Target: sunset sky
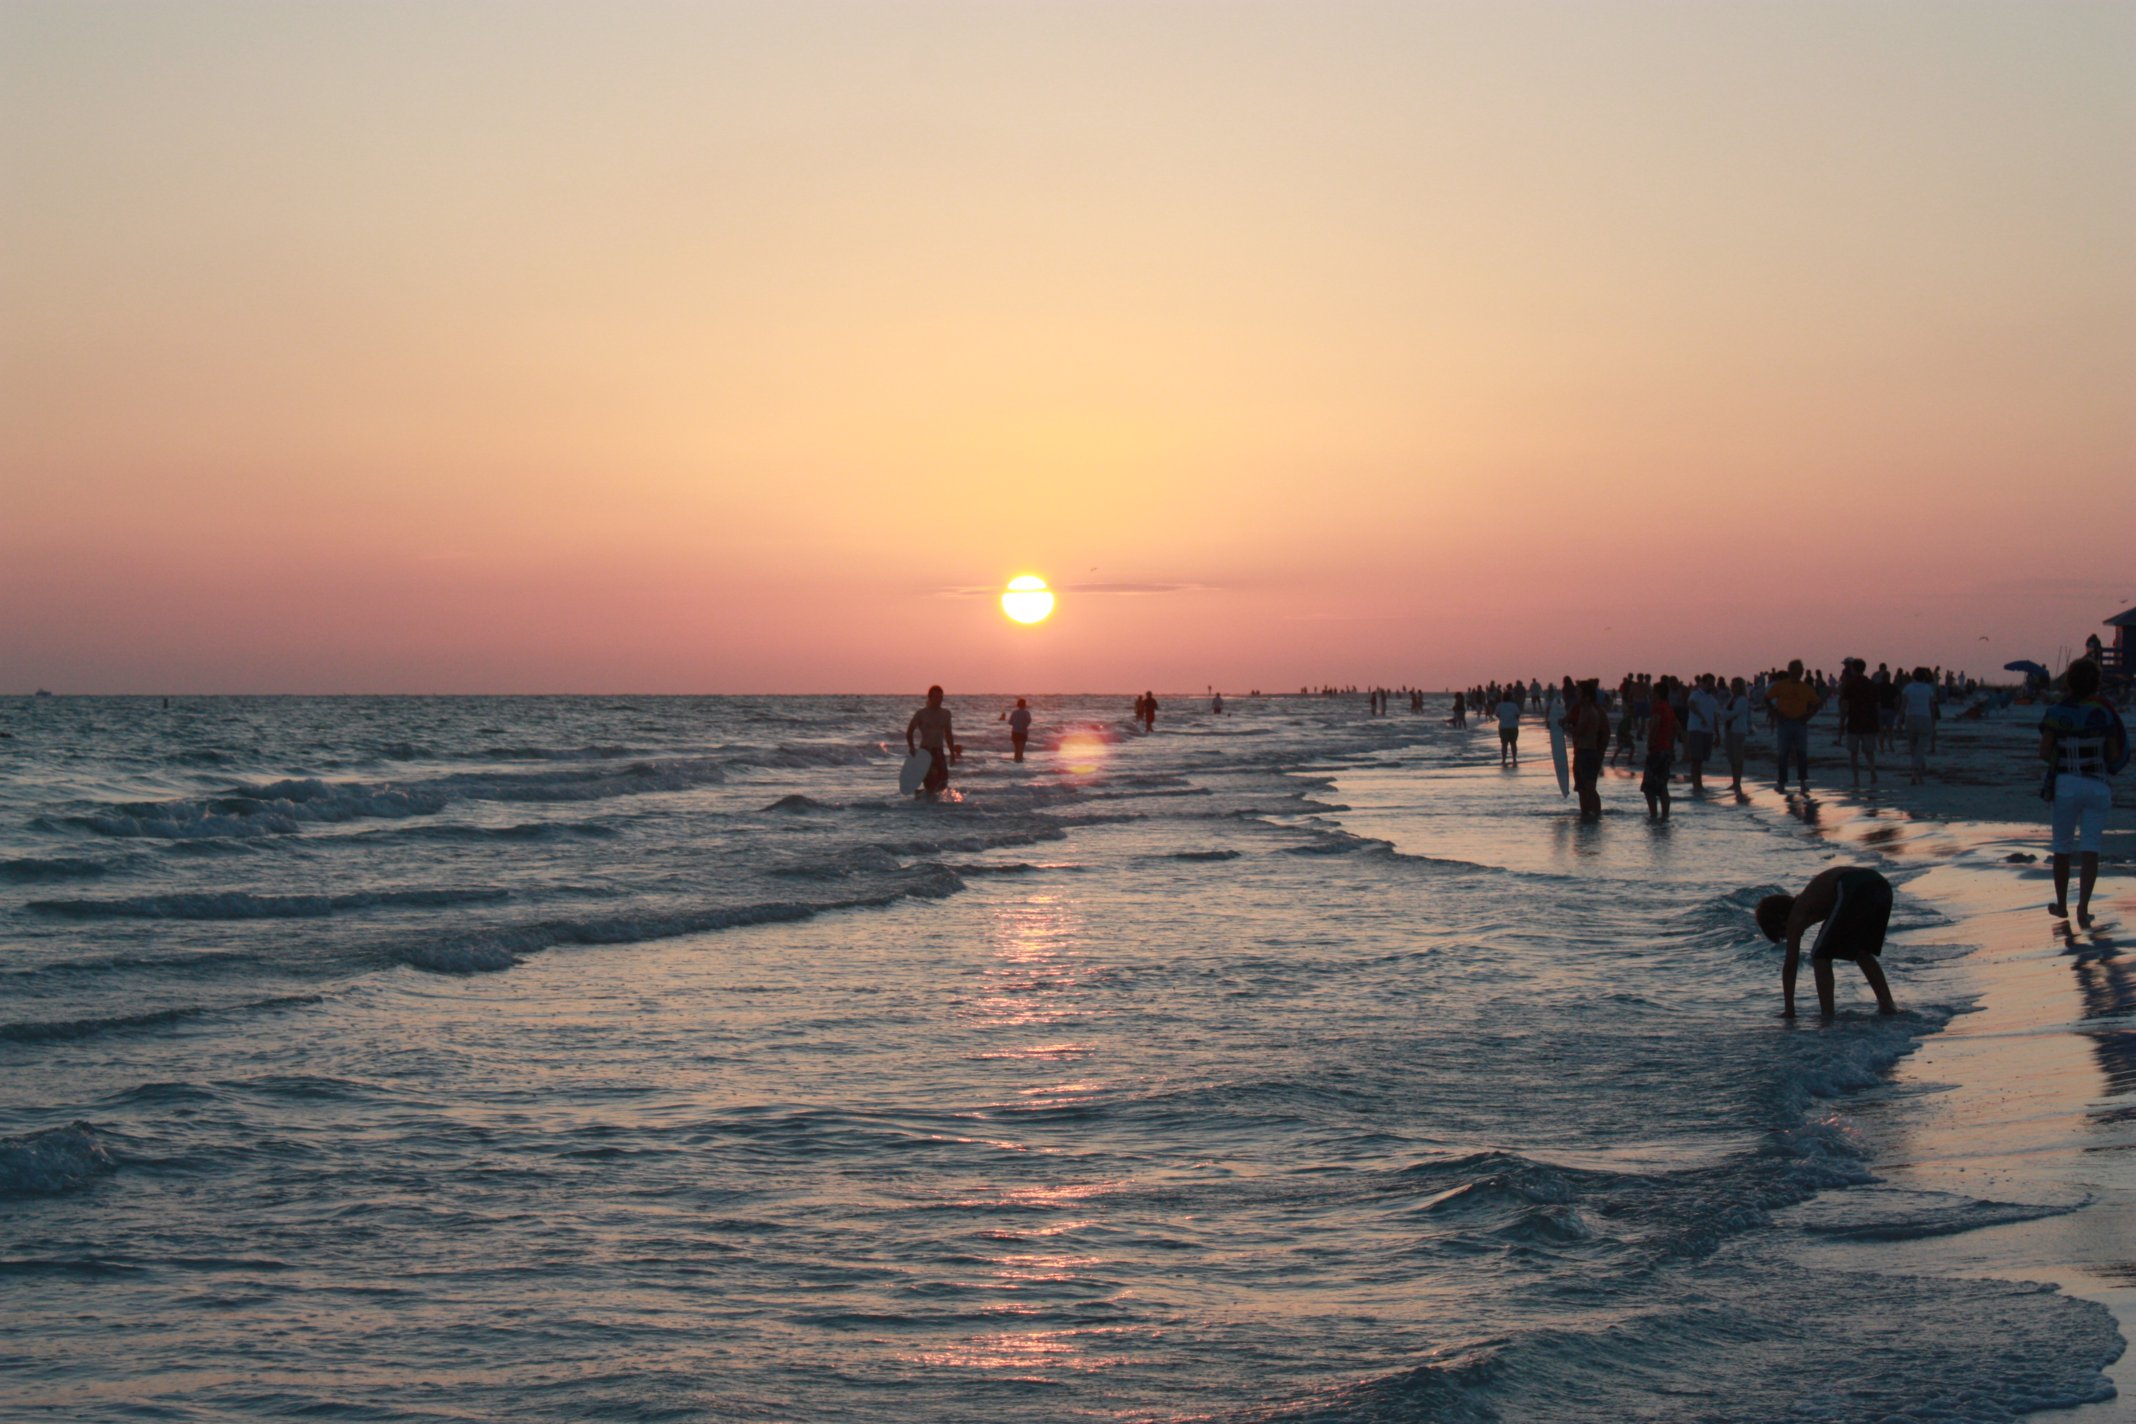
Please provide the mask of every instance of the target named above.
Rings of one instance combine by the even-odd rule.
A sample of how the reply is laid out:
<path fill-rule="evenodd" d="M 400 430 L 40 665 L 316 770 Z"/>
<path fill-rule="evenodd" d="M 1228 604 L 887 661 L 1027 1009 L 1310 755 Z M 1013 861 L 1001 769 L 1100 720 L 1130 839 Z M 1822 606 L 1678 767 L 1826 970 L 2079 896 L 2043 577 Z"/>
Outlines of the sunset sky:
<path fill-rule="evenodd" d="M 1792 655 L 1986 666 L 2056 655 L 2136 598 L 2136 4 L 2018 3 L 961 3 L 192 3 L 0 3 L 0 691 L 856 691 L 1290 687 L 1331 679 L 1444 685 L 1517 673 L 1749 670 Z M 1009 624 L 992 595 L 1026 571 L 1062 590 L 1058 613 L 1035 628 Z"/>

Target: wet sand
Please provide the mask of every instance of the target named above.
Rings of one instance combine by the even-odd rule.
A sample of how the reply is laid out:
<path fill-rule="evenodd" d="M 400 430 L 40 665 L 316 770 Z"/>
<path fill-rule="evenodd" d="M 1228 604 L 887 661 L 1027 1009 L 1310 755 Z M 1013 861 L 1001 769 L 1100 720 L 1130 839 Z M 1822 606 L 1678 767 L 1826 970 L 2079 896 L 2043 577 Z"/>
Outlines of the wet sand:
<path fill-rule="evenodd" d="M 2013 708 L 1998 723 L 1961 723 L 1943 735 L 1926 787 L 1906 785 L 1904 766 L 1855 791 L 1841 753 L 1813 735 L 1813 784 L 1835 789 L 1784 802 L 1766 785 L 1756 797 L 1845 853 L 1862 846 L 1892 860 L 1908 895 L 1932 906 L 1952 923 L 1898 937 L 1889 952 L 1901 993 L 1973 998 L 1976 1011 L 1959 1016 L 1900 1065 L 1889 1091 L 1846 1104 L 1896 1210 L 1966 1198 L 1995 1203 L 1989 1225 L 1872 1240 L 1810 1235 L 1806 1249 L 1898 1271 L 2045 1282 L 2113 1309 L 2124 1339 L 2136 1339 L 2136 922 L 2136 823 L 2128 785 L 2117 787 L 2116 825 L 2110 830 L 2089 931 L 2050 916 L 2047 805 L 2038 799 L 2033 709 Z M 2136 1420 L 2136 1354 L 2126 1352 L 2108 1372 L 2120 1397 L 2063 1414 L 2086 1420 Z M 1974 946 L 1972 953 L 1942 957 L 1945 946 Z M 1799 1214 L 1814 1221 L 1814 1201 Z"/>

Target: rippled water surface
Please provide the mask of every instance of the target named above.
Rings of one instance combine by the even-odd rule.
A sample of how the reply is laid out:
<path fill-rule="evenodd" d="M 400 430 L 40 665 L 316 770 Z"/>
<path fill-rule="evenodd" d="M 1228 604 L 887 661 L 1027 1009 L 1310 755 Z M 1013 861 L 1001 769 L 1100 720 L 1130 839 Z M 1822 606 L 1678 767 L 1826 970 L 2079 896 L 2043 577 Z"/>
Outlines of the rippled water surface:
<path fill-rule="evenodd" d="M 880 699 L 37 700 L 0 707 L 0 1314 L 0 1399 L 18 1413 L 89 1419 L 1555 1419 L 1994 1418 L 2094 1395 L 2117 1340 L 2103 1310 L 2032 1287 L 1808 1268 L 1772 1212 L 1821 1194 L 1824 1230 L 1879 1228 L 1847 1193 L 1872 1176 L 1838 1108 L 1963 1005 L 1894 957 L 1903 1018 L 1875 1021 L 1856 982 L 1840 1024 L 1803 1032 L 1773 1019 L 1775 958 L 1746 915 L 1759 893 L 1808 878 L 1828 854 L 1753 806 L 1707 801 L 1658 831 L 1630 814 L 1578 828 L 1545 772 L 1503 773 L 1476 734 L 1320 699 L 1242 700 L 1222 719 L 1188 710 L 1140 736 L 1116 699 L 1040 699 L 1032 760 L 1010 763 L 997 698 L 951 698 L 968 751 L 953 804 L 916 805 L 893 794 L 908 702 Z M 1952 1230 L 1995 1206 L 1953 1199 Z M 1902 895 L 1901 930 L 1935 923 Z"/>

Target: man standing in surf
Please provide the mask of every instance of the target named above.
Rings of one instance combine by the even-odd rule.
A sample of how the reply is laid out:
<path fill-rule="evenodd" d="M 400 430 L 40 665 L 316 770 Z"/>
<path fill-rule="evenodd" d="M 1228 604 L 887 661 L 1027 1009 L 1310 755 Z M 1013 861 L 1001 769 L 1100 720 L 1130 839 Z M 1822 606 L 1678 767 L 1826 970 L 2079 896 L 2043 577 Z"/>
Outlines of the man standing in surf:
<path fill-rule="evenodd" d="M 1811 960 L 1821 1015 L 1829 1020 L 1835 1013 L 1834 959 L 1854 960 L 1868 981 L 1884 1016 L 1898 1013 L 1879 962 L 1893 901 L 1891 884 L 1876 870 L 1859 867 L 1834 867 L 1814 876 L 1798 896 L 1774 895 L 1761 900 L 1754 911 L 1757 924 L 1770 941 L 1787 943 L 1782 971 L 1783 1017 L 1795 1017 L 1794 995 L 1801 941 L 1812 925 L 1823 924 L 1811 949 Z"/>
<path fill-rule="evenodd" d="M 1578 794 L 1581 822 L 1594 822 L 1600 819 L 1602 811 L 1597 785 L 1609 736 L 1608 718 L 1599 706 L 1599 681 L 1591 679 L 1578 684 L 1578 701 L 1560 721 L 1569 736 L 1573 751 L 1572 781 Z"/>
<path fill-rule="evenodd" d="M 916 797 L 936 799 L 948 785 L 952 724 L 951 715 L 943 705 L 944 691 L 938 684 L 928 688 L 926 705 L 915 713 L 908 723 L 906 734 L 909 755 L 923 748 L 932 754 L 932 764 Z"/>
<path fill-rule="evenodd" d="M 1007 719 L 1010 729 L 1013 752 L 1013 760 L 1019 763 L 1023 762 L 1032 718 L 1025 698 L 1018 698 L 1014 710 L 1008 714 Z"/>

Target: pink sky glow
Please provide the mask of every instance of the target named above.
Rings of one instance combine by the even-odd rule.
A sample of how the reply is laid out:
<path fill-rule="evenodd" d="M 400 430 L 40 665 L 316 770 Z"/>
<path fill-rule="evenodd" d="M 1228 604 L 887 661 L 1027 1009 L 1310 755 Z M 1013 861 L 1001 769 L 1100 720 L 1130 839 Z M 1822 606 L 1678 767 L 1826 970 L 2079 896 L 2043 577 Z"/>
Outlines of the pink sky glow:
<path fill-rule="evenodd" d="M 24 0 L 0 11 L 0 486 L 0 692 L 652 692 L 1200 689 L 1756 668 L 1791 656 L 1989 667 L 2071 651 L 2136 592 L 2136 7 L 2107 3 L 1023 4 L 100 3 Z M 991 591 L 1029 571 L 1063 591 L 1048 623 L 1010 625 Z"/>

